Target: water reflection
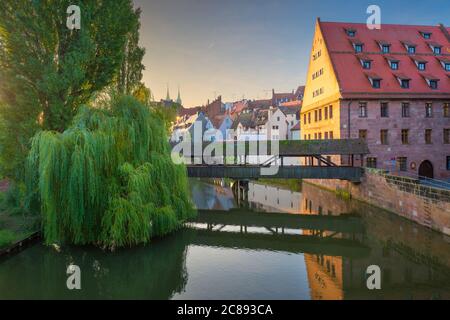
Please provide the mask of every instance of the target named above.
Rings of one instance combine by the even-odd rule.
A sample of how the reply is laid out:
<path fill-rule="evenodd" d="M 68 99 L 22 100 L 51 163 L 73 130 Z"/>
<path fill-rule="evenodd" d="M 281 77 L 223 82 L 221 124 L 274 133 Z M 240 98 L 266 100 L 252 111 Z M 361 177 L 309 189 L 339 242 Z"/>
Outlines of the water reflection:
<path fill-rule="evenodd" d="M 150 246 L 108 253 L 92 248 L 65 248 L 61 254 L 39 245 L 0 263 L 0 298 L 75 298 L 210 299 L 369 299 L 450 298 L 450 242 L 445 237 L 375 208 L 353 201 L 345 201 L 328 192 L 307 184 L 298 192 L 251 182 L 246 185 L 246 202 L 234 197 L 231 186 L 221 181 L 207 183 L 191 179 L 192 198 L 199 209 L 199 217 L 184 229 L 169 237 L 154 241 Z M 66 290 L 66 267 L 70 262 L 80 266 L 82 271 L 82 289 L 79 293 Z M 382 268 L 382 291 L 369 291 L 366 287 L 365 272 L 367 267 L 374 264 Z"/>

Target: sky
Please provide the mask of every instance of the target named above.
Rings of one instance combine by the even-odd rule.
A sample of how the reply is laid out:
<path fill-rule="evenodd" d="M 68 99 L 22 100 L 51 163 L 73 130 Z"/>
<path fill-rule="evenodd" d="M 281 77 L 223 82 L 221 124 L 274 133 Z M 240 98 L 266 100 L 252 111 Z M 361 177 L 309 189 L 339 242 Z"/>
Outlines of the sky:
<path fill-rule="evenodd" d="M 320 17 L 322 21 L 359 22 L 364 24 L 369 16 L 366 12 L 368 5 L 375 4 L 380 6 L 382 23 L 425 25 L 450 24 L 450 1 L 446 0 L 425 1 L 421 0 L 278 0 L 134 0 L 135 5 L 142 8 L 141 25 L 141 46 L 146 48 L 144 82 L 151 89 L 156 101 L 166 97 L 167 86 L 169 86 L 171 98 L 175 99 L 179 87 L 184 106 L 189 107 L 201 105 L 221 94 L 223 102 L 245 99 L 262 99 L 269 98 L 273 89 L 278 92 L 289 92 L 304 84 L 309 62 L 309 57 L 316 18 Z"/>

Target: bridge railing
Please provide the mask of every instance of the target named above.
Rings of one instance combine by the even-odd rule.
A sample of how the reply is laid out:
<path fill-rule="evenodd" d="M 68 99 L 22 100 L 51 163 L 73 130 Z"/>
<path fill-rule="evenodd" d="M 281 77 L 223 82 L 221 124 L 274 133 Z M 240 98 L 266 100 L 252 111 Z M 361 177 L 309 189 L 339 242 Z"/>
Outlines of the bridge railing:
<path fill-rule="evenodd" d="M 185 158 L 191 160 L 189 164 L 236 165 L 256 165 L 263 166 L 275 164 L 282 166 L 285 165 L 304 165 L 308 163 L 311 167 L 317 162 L 317 166 L 334 166 L 338 165 L 331 160 L 332 156 L 341 156 L 348 157 L 348 166 L 354 166 L 354 155 L 360 156 L 362 167 L 364 155 L 370 153 L 366 142 L 362 139 L 337 139 L 335 140 L 296 140 L 274 141 L 229 141 L 207 142 L 196 143 L 191 141 L 187 141 L 176 143 L 172 143 L 172 151 Z M 310 159 L 313 161 L 304 161 L 297 163 L 284 162 L 285 158 Z"/>

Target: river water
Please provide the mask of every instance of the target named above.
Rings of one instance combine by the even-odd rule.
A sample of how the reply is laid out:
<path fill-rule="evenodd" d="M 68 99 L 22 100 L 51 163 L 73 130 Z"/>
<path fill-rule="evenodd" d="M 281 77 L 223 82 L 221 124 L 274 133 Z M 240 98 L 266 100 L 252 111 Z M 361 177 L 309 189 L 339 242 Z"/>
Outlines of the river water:
<path fill-rule="evenodd" d="M 193 201 L 200 210 L 197 222 L 188 224 L 184 229 L 163 239 L 154 240 L 148 246 L 116 251 L 111 253 L 90 247 L 63 247 L 61 252 L 38 244 L 9 259 L 0 261 L 0 299 L 265 299 L 450 299 L 450 239 L 384 211 L 355 201 L 344 200 L 329 192 L 305 183 L 296 191 L 250 182 L 246 201 L 237 199 L 225 182 L 208 182 L 191 179 L 190 183 Z M 71 262 L 81 268 L 81 290 L 69 291 L 66 286 L 66 269 Z M 367 268 L 372 265 L 379 266 L 381 271 L 381 290 L 369 290 L 366 284 Z"/>

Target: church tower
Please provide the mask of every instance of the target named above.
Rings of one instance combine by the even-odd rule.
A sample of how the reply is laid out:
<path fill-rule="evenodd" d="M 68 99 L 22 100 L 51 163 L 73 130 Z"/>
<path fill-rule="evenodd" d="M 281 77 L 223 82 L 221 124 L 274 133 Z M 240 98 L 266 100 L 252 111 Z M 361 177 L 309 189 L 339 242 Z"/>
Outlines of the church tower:
<path fill-rule="evenodd" d="M 169 89 L 169 85 L 167 83 L 167 88 L 166 101 L 170 101 L 171 100 L 170 97 Z"/>
<path fill-rule="evenodd" d="M 182 105 L 182 102 L 180 93 L 180 89 L 178 86 L 178 95 L 176 101 L 177 104 Z"/>

